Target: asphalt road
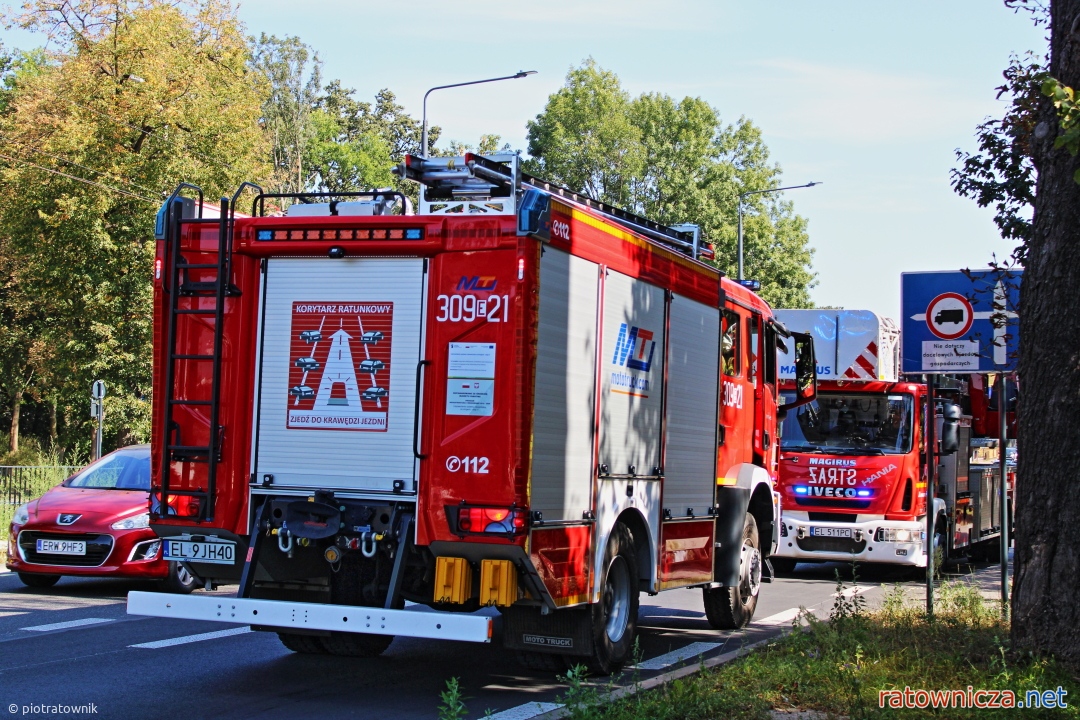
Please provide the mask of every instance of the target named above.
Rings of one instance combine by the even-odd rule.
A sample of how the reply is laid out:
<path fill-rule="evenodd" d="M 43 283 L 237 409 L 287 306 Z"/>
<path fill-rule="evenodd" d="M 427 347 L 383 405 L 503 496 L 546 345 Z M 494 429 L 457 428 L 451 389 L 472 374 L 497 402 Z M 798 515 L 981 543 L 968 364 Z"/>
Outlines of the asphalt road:
<path fill-rule="evenodd" d="M 128 616 L 125 603 L 127 591 L 153 589 L 152 585 L 114 580 L 64 578 L 56 587 L 41 591 L 24 587 L 12 572 L 0 574 L 0 719 L 10 717 L 199 718 L 434 718 L 447 679 L 459 677 L 472 718 L 492 710 L 497 720 L 523 720 L 554 708 L 564 690 L 554 675 L 524 670 L 498 642 L 484 645 L 398 638 L 384 655 L 373 660 L 295 654 L 285 649 L 273 633 L 251 632 L 246 626 Z M 707 625 L 698 590 L 677 590 L 640 598 L 639 630 L 643 663 L 625 674 L 643 680 L 672 669 L 774 635 L 789 627 L 800 606 L 826 616 L 834 601 L 836 570 L 846 576 L 850 589 L 872 602 L 882 594 L 881 584 L 897 582 L 895 571 L 862 568 L 858 586 L 850 586 L 850 569 L 838 565 L 801 565 L 795 575 L 764 586 L 753 624 L 740 632 L 717 632 Z M 72 712 L 62 707 L 32 710 L 31 706 L 92 706 L 96 712 Z M 231 596 L 236 587 L 227 585 L 214 593 Z M 914 592 L 920 583 L 908 581 Z"/>

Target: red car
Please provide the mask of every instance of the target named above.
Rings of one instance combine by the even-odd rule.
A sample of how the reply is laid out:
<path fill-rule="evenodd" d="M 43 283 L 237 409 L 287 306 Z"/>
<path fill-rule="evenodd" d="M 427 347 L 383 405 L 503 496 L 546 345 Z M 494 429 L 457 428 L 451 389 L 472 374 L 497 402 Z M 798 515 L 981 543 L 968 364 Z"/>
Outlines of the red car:
<path fill-rule="evenodd" d="M 169 591 L 187 593 L 195 587 L 196 580 L 183 565 L 162 559 L 161 542 L 149 527 L 150 449 L 147 444 L 121 448 L 91 464 L 39 498 L 17 508 L 9 531 L 7 567 L 17 572 L 24 585 L 41 588 L 52 586 L 63 576 L 114 577 L 162 580 Z"/>

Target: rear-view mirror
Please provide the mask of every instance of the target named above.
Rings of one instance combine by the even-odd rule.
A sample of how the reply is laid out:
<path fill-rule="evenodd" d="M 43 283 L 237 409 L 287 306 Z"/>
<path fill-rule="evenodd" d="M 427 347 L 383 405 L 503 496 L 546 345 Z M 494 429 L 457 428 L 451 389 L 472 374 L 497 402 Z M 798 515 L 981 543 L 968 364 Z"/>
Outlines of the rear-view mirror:
<path fill-rule="evenodd" d="M 816 361 L 812 336 L 810 334 L 793 332 L 790 341 L 794 343 L 795 365 L 795 398 L 794 402 L 782 405 L 778 411 L 785 414 L 789 410 L 813 402 L 816 398 L 817 384 Z"/>
<path fill-rule="evenodd" d="M 955 404 L 945 404 L 942 409 L 942 416 L 943 420 L 942 425 L 940 443 L 940 454 L 947 455 L 957 452 L 959 447 L 959 423 L 961 415 L 961 408 Z"/>

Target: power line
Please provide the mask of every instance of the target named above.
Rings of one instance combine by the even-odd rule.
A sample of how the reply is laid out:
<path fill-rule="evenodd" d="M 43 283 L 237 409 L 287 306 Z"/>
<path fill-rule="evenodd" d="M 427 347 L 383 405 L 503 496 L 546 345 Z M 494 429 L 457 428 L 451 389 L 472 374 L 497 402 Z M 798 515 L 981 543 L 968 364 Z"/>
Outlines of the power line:
<path fill-rule="evenodd" d="M 60 176 L 127 196 L 136 199 L 142 200 L 156 205 L 160 201 L 149 198 L 124 190 L 73 175 L 54 169 L 42 166 L 25 159 L 14 157 L 0 153 L 0 157 L 13 162 L 20 162 L 46 172 Z"/>
<path fill-rule="evenodd" d="M 0 135 L 0 139 L 23 147 L 34 153 L 42 154 L 57 160 L 80 168 L 96 174 L 112 178 L 121 182 L 141 189 L 147 192 L 154 193 L 153 189 L 142 186 L 129 179 L 100 170 L 95 169 L 81 164 L 71 160 L 64 156 L 50 153 L 27 143 L 12 139 Z"/>

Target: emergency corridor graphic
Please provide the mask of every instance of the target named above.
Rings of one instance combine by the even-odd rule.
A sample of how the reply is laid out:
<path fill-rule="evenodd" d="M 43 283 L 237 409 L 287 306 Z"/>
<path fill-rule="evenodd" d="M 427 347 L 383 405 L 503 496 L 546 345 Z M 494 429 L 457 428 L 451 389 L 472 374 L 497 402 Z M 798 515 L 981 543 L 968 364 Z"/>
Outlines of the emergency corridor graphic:
<path fill-rule="evenodd" d="M 393 309 L 392 302 L 334 302 L 303 301 L 293 303 L 290 338 L 287 425 L 288 429 L 370 431 L 386 431 L 390 397 L 390 373 Z"/>

